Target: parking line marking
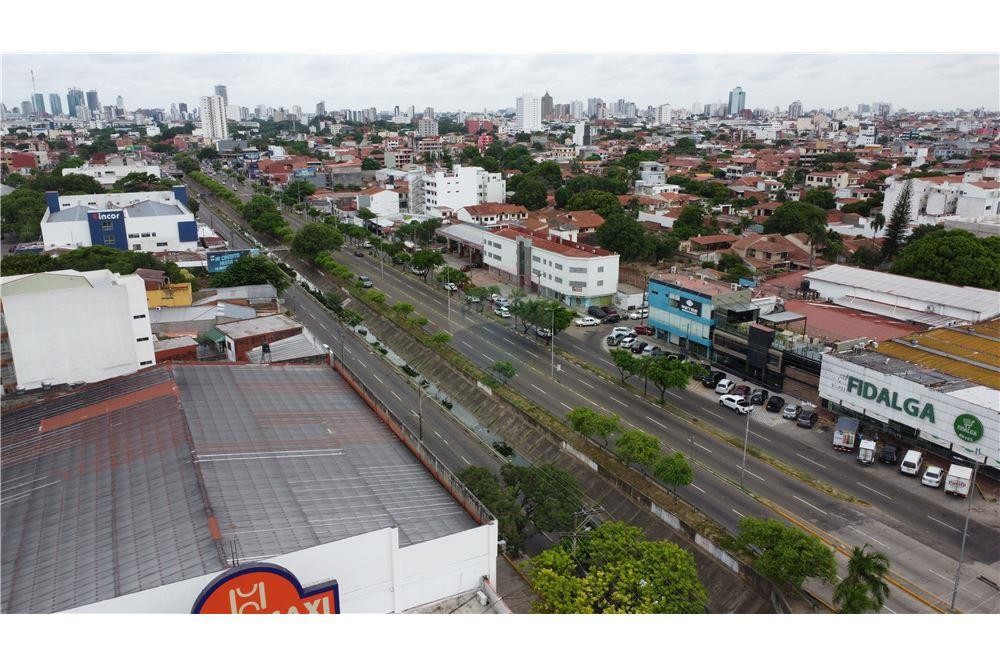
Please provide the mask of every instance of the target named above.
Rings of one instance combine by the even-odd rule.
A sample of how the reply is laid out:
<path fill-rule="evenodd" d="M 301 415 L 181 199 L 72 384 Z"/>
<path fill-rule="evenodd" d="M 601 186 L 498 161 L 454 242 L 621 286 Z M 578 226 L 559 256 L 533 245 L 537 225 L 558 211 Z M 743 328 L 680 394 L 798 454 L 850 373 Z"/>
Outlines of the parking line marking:
<path fill-rule="evenodd" d="M 745 515 L 740 512 L 734 508 L 731 508 L 732 511 L 742 518 L 745 518 Z"/>
<path fill-rule="evenodd" d="M 885 544 L 873 537 L 854 527 L 855 526 L 850 526 L 851 529 L 869 539 L 881 545 L 887 549 L 890 548 Z"/>
<path fill-rule="evenodd" d="M 662 428 L 666 429 L 668 427 L 667 426 L 660 422 L 652 418 L 653 417 L 646 416 L 646 418 L 656 424 Z"/>
<path fill-rule="evenodd" d="M 620 405 L 627 407 L 628 406 L 624 402 L 620 401 L 612 396 L 609 396 L 610 399 Z"/>
<path fill-rule="evenodd" d="M 531 386 L 544 395 L 547 395 L 547 392 L 536 385 L 532 383 Z"/>
<path fill-rule="evenodd" d="M 470 349 L 474 349 L 472 350 L 476 349 L 466 341 L 461 341 L 461 343 Z"/>
<path fill-rule="evenodd" d="M 825 515 L 828 515 L 828 512 L 802 499 L 795 495 L 791 496 L 801 502 L 822 513 Z"/>
<path fill-rule="evenodd" d="M 934 516 L 927 515 L 927 517 L 938 523 L 955 531 L 961 533 L 962 531 L 933 517 Z"/>
<path fill-rule="evenodd" d="M 816 465 L 822 468 L 826 469 L 826 466 L 817 462 L 814 461 L 808 457 L 804 456 L 803 455 L 796 452 L 795 455 Z"/>
<path fill-rule="evenodd" d="M 702 493 L 706 493 L 703 489 L 692 483 L 690 486 Z"/>
<path fill-rule="evenodd" d="M 860 482 L 857 482 L 858 485 L 872 492 L 891 500 L 891 496 L 884 493 L 878 491 Z"/>

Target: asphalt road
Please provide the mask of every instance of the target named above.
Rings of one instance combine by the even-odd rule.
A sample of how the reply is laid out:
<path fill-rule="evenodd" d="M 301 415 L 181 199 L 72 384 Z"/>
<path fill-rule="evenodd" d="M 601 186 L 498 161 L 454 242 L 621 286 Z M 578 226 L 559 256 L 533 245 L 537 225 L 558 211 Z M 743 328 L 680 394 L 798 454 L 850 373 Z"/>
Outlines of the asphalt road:
<path fill-rule="evenodd" d="M 454 346 L 484 369 L 502 359 L 511 361 L 520 371 L 510 384 L 554 415 L 561 416 L 573 407 L 584 405 L 617 413 L 628 428 L 639 428 L 658 437 L 666 448 L 681 450 L 698 465 L 694 484 L 680 491 L 683 498 L 732 531 L 742 515 L 767 516 L 770 512 L 754 498 L 741 492 L 733 482 L 739 479 L 743 456 L 740 450 L 659 407 L 636 398 L 617 385 L 557 357 L 560 370 L 550 372 L 548 345 L 514 330 L 512 321 L 501 322 L 487 313 L 482 315 L 453 296 L 449 317 L 448 293 L 366 255 L 360 259 L 345 251 L 334 255 L 357 274 L 368 274 L 391 301 L 407 301 L 430 320 L 429 328 L 451 332 Z M 853 546 L 873 541 L 888 547 L 894 544 L 880 533 L 873 536 L 872 519 L 955 560 L 958 556 L 962 513 L 929 504 L 924 498 L 881 483 L 876 476 L 859 481 L 859 469 L 824 459 L 822 454 L 803 449 L 802 441 L 781 431 L 751 424 L 750 443 L 809 471 L 813 475 L 872 504 L 868 509 L 836 499 L 755 459 L 748 457 L 744 481 L 746 489 L 779 505 L 783 510 Z M 746 421 L 692 393 L 670 391 L 668 401 L 698 419 L 742 437 Z M 1000 532 L 973 520 L 966 549 L 966 558 L 990 564 L 997 560 Z M 925 586 L 941 598 L 951 589 L 920 572 L 888 549 L 895 571 Z M 564 334 L 557 336 L 556 345 L 570 345 L 570 351 L 613 374 L 617 370 L 593 347 Z M 979 591 L 967 601 L 971 609 L 989 592 Z M 964 585 L 958 607 L 966 603 Z M 294 227 L 302 221 L 288 215 Z"/>

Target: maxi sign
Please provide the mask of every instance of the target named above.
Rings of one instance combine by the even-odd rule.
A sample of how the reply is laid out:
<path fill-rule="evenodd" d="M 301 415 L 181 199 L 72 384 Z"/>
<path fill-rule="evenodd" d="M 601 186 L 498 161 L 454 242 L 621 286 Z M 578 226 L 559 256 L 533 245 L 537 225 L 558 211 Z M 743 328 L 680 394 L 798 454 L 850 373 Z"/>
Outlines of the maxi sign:
<path fill-rule="evenodd" d="M 335 614 L 340 612 L 338 583 L 334 580 L 304 590 L 297 579 L 288 569 L 268 563 L 252 563 L 226 571 L 217 577 L 201 592 L 192 608 L 193 614 Z"/>
<path fill-rule="evenodd" d="M 216 273 L 224 271 L 230 266 L 242 257 L 246 255 L 259 255 L 259 250 L 255 249 L 208 251 L 207 256 L 207 271 L 210 273 Z"/>
<path fill-rule="evenodd" d="M 989 405 L 996 393 L 984 387 L 976 387 L 954 390 L 949 393 L 938 391 L 900 375 L 885 373 L 877 369 L 852 362 L 850 357 L 827 353 L 823 357 L 819 387 L 820 396 L 829 402 L 884 423 L 895 422 L 919 431 L 921 438 L 963 454 L 969 451 L 966 443 L 975 443 L 983 451 L 989 466 L 1000 459 L 1000 410 Z"/>

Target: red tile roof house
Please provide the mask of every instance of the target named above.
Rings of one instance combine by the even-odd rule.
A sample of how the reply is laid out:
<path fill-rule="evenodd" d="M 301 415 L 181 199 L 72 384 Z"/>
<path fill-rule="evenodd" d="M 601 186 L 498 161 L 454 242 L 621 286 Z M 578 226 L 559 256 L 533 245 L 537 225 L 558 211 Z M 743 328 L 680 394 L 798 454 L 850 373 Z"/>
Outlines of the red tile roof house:
<path fill-rule="evenodd" d="M 788 239 L 779 234 L 753 234 L 742 237 L 732 245 L 732 250 L 742 257 L 750 265 L 759 271 L 770 272 L 789 270 L 795 266 L 809 266 L 809 253 Z M 813 266 L 829 263 L 818 258 L 814 260 Z"/>
<path fill-rule="evenodd" d="M 484 226 L 495 226 L 510 222 L 515 224 L 528 218 L 528 211 L 525 207 L 518 205 L 495 203 L 486 203 L 475 205 L 466 206 L 455 211 L 455 217 L 462 222 Z"/>

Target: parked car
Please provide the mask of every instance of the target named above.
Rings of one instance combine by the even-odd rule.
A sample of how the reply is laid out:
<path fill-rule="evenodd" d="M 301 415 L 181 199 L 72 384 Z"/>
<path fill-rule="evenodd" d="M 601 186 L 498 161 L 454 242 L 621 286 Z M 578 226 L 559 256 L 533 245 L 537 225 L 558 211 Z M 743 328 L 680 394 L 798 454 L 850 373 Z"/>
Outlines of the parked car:
<path fill-rule="evenodd" d="M 464 264 L 460 269 L 460 271 L 464 272 L 468 272 L 472 270 L 472 266 L 468 264 Z"/>
<path fill-rule="evenodd" d="M 467 294 L 466 299 L 469 304 L 477 304 L 481 303 L 481 298 L 477 296 L 472 295 L 468 295 Z"/>
<path fill-rule="evenodd" d="M 359 276 L 359 280 L 364 288 L 369 288 L 373 287 L 373 283 L 369 277 L 365 276 Z"/>
<path fill-rule="evenodd" d="M 710 372 L 706 375 L 702 376 L 701 381 L 706 388 L 715 388 L 720 381 L 726 378 L 726 373 L 719 371 L 714 372 Z"/>
<path fill-rule="evenodd" d="M 785 404 L 785 400 L 779 395 L 774 395 L 769 398 L 765 406 L 766 411 L 777 413 L 781 412 Z"/>
<path fill-rule="evenodd" d="M 495 305 L 505 308 L 509 308 L 511 304 L 511 301 L 505 297 L 499 296 L 493 301 Z"/>
<path fill-rule="evenodd" d="M 633 354 L 640 354 L 650 345 L 643 341 L 637 341 L 631 345 L 630 349 Z"/>
<path fill-rule="evenodd" d="M 422 276 L 426 274 L 428 269 L 424 268 L 412 267 L 411 272 L 416 275 Z"/>
<path fill-rule="evenodd" d="M 353 253 L 356 257 L 362 258 L 365 256 L 364 252 L 359 249 L 355 249 Z"/>
<path fill-rule="evenodd" d="M 511 314 L 506 307 L 495 307 L 493 313 L 502 318 L 510 318 Z"/>
<path fill-rule="evenodd" d="M 879 461 L 885 464 L 893 465 L 896 464 L 901 453 L 900 449 L 895 444 L 884 444 L 878 457 Z"/>
<path fill-rule="evenodd" d="M 734 381 L 727 378 L 722 378 L 715 386 L 715 391 L 717 394 L 724 395 L 731 394 L 736 385 Z"/>
<path fill-rule="evenodd" d="M 545 328 L 535 327 L 535 334 L 539 337 L 547 340 L 551 338 L 552 334 L 551 330 Z"/>
<path fill-rule="evenodd" d="M 928 466 L 925 471 L 921 479 L 921 484 L 935 488 L 939 488 L 943 480 L 944 473 L 943 469 L 937 466 Z"/>
<path fill-rule="evenodd" d="M 752 392 L 749 400 L 751 404 L 763 405 L 767 402 L 769 395 L 769 391 L 765 389 L 757 389 Z"/>
<path fill-rule="evenodd" d="M 613 334 L 606 337 L 606 341 L 607 345 L 613 347 L 618 345 L 622 339 L 626 337 L 627 334 L 621 333 Z"/>
<path fill-rule="evenodd" d="M 728 394 L 721 397 L 719 401 L 719 405 L 734 410 L 737 414 L 744 415 L 749 414 L 754 409 L 745 398 L 738 395 Z"/>
<path fill-rule="evenodd" d="M 612 313 L 603 318 L 602 323 L 610 323 L 612 324 L 620 321 L 621 317 L 616 313 Z"/>
<path fill-rule="evenodd" d="M 362 248 L 369 249 L 373 247 L 373 246 L 371 242 L 367 240 L 365 240 L 362 244 Z"/>
<path fill-rule="evenodd" d="M 802 409 L 799 405 L 788 404 L 783 408 L 782 413 L 782 417 L 785 419 L 797 419 Z"/>
<path fill-rule="evenodd" d="M 639 320 L 648 317 L 648 308 L 641 308 L 631 311 L 628 315 L 629 319 L 635 320 Z"/>
<path fill-rule="evenodd" d="M 634 334 L 634 332 L 631 328 L 627 327 L 623 327 L 619 326 L 620 327 L 614 327 L 611 331 L 611 335 L 620 334 L 618 333 L 625 335 Z"/>
<path fill-rule="evenodd" d="M 814 426 L 818 419 L 817 413 L 811 410 L 804 410 L 797 416 L 796 423 L 797 426 L 810 429 Z"/>
<path fill-rule="evenodd" d="M 635 342 L 638 339 L 634 336 L 630 335 L 626 335 L 619 341 L 619 345 L 623 348 L 629 349 Z"/>
<path fill-rule="evenodd" d="M 634 332 L 639 335 L 644 335 L 651 336 L 655 334 L 654 328 L 645 325 L 641 325 L 633 328 Z"/>
<path fill-rule="evenodd" d="M 452 282 L 446 282 L 443 286 L 444 289 L 449 292 L 458 291 L 458 288 L 456 284 Z"/>
<path fill-rule="evenodd" d="M 659 346 L 654 345 L 650 345 L 643 349 L 642 354 L 649 356 L 662 356 L 666 354 Z"/>
<path fill-rule="evenodd" d="M 608 314 L 605 309 L 599 306 L 590 306 L 587 311 L 588 315 L 600 320 L 603 320 Z"/>
<path fill-rule="evenodd" d="M 600 324 L 600 320 L 591 316 L 587 316 L 574 320 L 574 324 L 579 327 L 590 326 L 596 326 Z"/>
<path fill-rule="evenodd" d="M 900 467 L 900 472 L 907 475 L 916 476 L 922 464 L 923 457 L 921 452 L 917 450 L 909 450 L 903 458 Z"/>
<path fill-rule="evenodd" d="M 749 400 L 750 396 L 752 392 L 752 388 L 748 385 L 737 385 L 730 393 L 741 396 Z"/>

